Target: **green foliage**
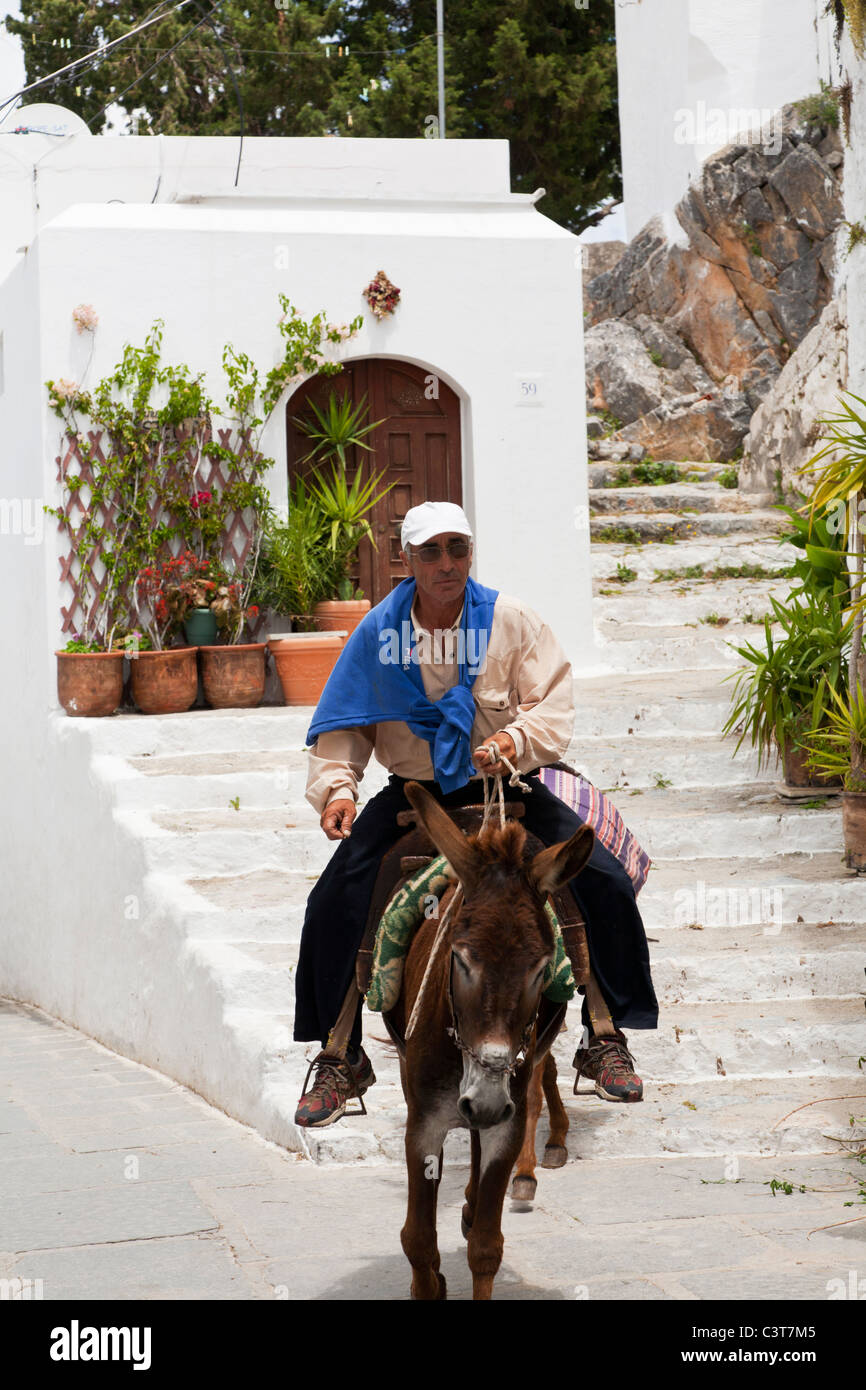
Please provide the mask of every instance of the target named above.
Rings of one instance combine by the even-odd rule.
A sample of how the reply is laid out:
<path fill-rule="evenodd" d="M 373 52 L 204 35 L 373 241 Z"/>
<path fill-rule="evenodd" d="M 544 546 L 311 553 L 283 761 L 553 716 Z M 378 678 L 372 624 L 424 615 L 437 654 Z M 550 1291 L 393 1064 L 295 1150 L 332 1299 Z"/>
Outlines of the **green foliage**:
<path fill-rule="evenodd" d="M 221 565 L 226 536 L 236 516 L 243 514 L 253 537 L 243 572 L 231 567 L 219 578 L 238 587 L 232 595 L 232 612 L 245 613 L 256 572 L 264 522 L 270 510 L 269 494 L 262 480 L 273 461 L 258 451 L 260 436 L 285 387 L 307 374 L 340 372 L 341 364 L 325 357 L 328 343 L 338 344 L 358 330 L 361 318 L 339 329 L 327 323 L 323 312 L 306 322 L 281 293 L 282 358 L 262 380 L 251 358 L 227 344 L 222 355 L 226 384 L 225 405 L 219 412 L 204 388 L 203 374 L 193 375 L 187 366 L 161 362 L 163 320 L 155 321 L 142 347 L 127 344 L 115 369 L 88 392 L 68 381 L 47 381 L 49 403 L 62 422 L 90 479 L 72 463 L 63 482 L 65 495 L 59 507 L 45 507 L 67 533 L 78 562 L 79 588 L 85 613 L 82 638 L 109 648 L 115 629 L 147 628 L 157 647 L 172 627 L 155 617 L 156 591 L 139 593 L 138 576 L 185 550 L 216 567 Z M 218 461 L 226 484 L 220 491 L 202 488 L 200 468 L 205 459 Z M 215 413 L 234 425 L 228 444 L 219 442 L 211 425 Z M 230 641 L 240 639 L 243 617 L 231 625 Z"/>
<path fill-rule="evenodd" d="M 733 648 L 746 664 L 724 679 L 733 680 L 732 709 L 722 731 L 726 736 L 741 728 L 735 754 L 747 737 L 758 752 L 759 767 L 790 740 L 800 748 L 805 732 L 827 727 L 827 707 L 833 693 L 842 694 L 846 684 L 846 651 L 851 639 L 852 618 L 845 615 L 843 602 L 831 589 L 814 593 L 804 592 L 787 606 L 770 596 L 772 614 L 764 619 L 764 646 L 749 644 Z M 774 636 L 772 626 L 777 624 L 781 631 Z"/>
<path fill-rule="evenodd" d="M 829 127 L 837 130 L 839 126 L 839 117 L 838 94 L 832 86 L 820 79 L 820 93 L 812 94 L 794 103 L 795 108 L 807 127 L 813 130 L 819 130 Z"/>
<path fill-rule="evenodd" d="M 846 242 L 843 251 L 845 259 L 849 256 L 856 246 L 866 241 L 866 225 L 862 222 L 858 221 L 854 222 L 843 219 L 842 226 L 846 229 L 847 235 Z"/>
<path fill-rule="evenodd" d="M 648 350 L 648 355 L 653 364 L 660 368 L 664 367 L 664 359 L 662 353 L 656 350 Z"/>
<path fill-rule="evenodd" d="M 353 448 L 372 452 L 371 447 L 365 441 L 365 437 L 384 421 L 380 420 L 370 423 L 363 423 L 366 412 L 366 395 L 355 405 L 347 395 L 339 396 L 333 391 L 329 394 L 325 409 L 321 408 L 311 401 L 309 405 L 313 419 L 299 417 L 292 420 L 296 427 L 315 441 L 314 448 L 300 461 L 303 463 L 322 458 L 336 460 L 344 472 L 347 465 L 347 453 Z"/>
<path fill-rule="evenodd" d="M 760 241 L 755 230 L 746 220 L 741 223 L 741 236 L 746 245 L 751 253 L 758 258 L 762 258 L 762 250 Z"/>
<path fill-rule="evenodd" d="M 666 789 L 672 785 L 672 780 L 665 778 L 663 774 L 659 772 L 652 773 L 655 788 L 661 790 Z"/>
<path fill-rule="evenodd" d="M 779 544 L 790 544 L 802 552 L 802 558 L 796 561 L 791 570 L 792 576 L 800 580 L 800 587 L 792 590 L 792 595 L 813 590 L 831 589 L 847 604 L 850 590 L 849 578 L 846 560 L 846 542 L 844 528 L 836 523 L 837 512 L 831 507 L 822 515 L 809 509 L 809 515 L 804 515 L 790 506 L 782 506 L 781 510 L 789 517 L 793 529 L 780 537 Z M 800 494 L 801 502 L 809 503 L 804 495 Z"/>
<path fill-rule="evenodd" d="M 634 582 L 637 578 L 637 572 L 629 567 L 623 562 L 617 562 L 615 579 L 622 583 L 629 583 Z"/>
<path fill-rule="evenodd" d="M 856 792 L 866 792 L 866 697 L 862 686 L 858 684 L 853 692 L 843 697 L 832 690 L 832 702 L 823 713 L 822 723 L 805 735 L 803 742 L 809 753 L 808 766 L 815 771 L 828 776 L 841 776 L 846 790 Z"/>
<path fill-rule="evenodd" d="M 269 608 L 292 619 L 299 630 L 313 630 L 311 615 L 315 604 L 333 596 L 337 579 L 337 558 L 328 546 L 325 526 L 318 502 L 308 490 L 303 477 L 297 477 L 290 491 L 288 516 L 285 521 L 270 517 L 265 526 L 260 563 L 253 589 L 253 596 L 259 607 Z"/>
<path fill-rule="evenodd" d="M 644 544 L 644 538 L 636 528 L 619 525 L 614 525 L 606 528 L 593 537 L 593 541 L 597 543 L 618 543 L 640 545 Z"/>
<path fill-rule="evenodd" d="M 716 481 L 723 487 L 727 489 L 736 489 L 738 485 L 738 469 L 735 467 L 730 467 L 721 471 L 718 475 Z"/>
<path fill-rule="evenodd" d="M 86 70 L 58 80 L 39 95 L 62 103 L 102 129 L 102 108 L 118 98 L 124 111 L 141 113 L 140 133 L 235 135 L 240 119 L 229 64 L 243 100 L 247 135 L 422 138 L 435 127 L 437 97 L 435 0 L 332 0 L 285 0 L 249 6 L 238 0 L 223 0 L 209 23 L 196 28 L 203 12 L 195 6 L 172 12 Z M 585 11 L 564 0 L 466 1 L 448 8 L 445 27 L 446 133 L 449 138 L 509 139 L 512 186 L 517 193 L 545 187 L 544 213 L 576 232 L 599 220 L 598 205 L 621 198 L 614 13 L 614 0 L 594 0 Z M 6 29 L 22 38 L 28 83 L 127 31 L 154 11 L 149 0 L 83 7 L 74 0 L 21 0 L 21 17 L 8 16 Z M 60 38 L 72 46 L 58 50 Z"/>
<path fill-rule="evenodd" d="M 790 1195 L 797 1191 L 800 1193 L 805 1193 L 807 1189 L 805 1185 L 796 1186 L 787 1180 L 780 1180 L 774 1179 L 765 1181 L 763 1185 L 767 1185 L 771 1187 L 771 1192 L 774 1197 L 779 1192 Z"/>
<path fill-rule="evenodd" d="M 730 618 L 720 615 L 714 611 L 698 619 L 700 623 L 713 626 L 722 626 L 726 625 L 730 622 Z"/>
<path fill-rule="evenodd" d="M 628 471 L 627 480 L 618 485 L 649 485 L 653 486 L 669 484 L 677 481 L 679 476 L 679 469 L 675 463 L 659 461 L 649 459 L 635 465 Z"/>
<path fill-rule="evenodd" d="M 99 642 L 89 642 L 78 638 L 74 638 L 69 640 L 63 650 L 69 654 L 89 654 L 101 652 L 103 649 Z"/>

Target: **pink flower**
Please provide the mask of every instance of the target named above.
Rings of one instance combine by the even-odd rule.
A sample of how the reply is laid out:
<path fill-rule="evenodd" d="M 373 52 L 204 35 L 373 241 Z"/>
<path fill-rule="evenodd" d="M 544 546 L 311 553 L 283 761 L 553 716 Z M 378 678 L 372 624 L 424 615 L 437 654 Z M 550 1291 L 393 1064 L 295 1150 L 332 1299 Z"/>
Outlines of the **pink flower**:
<path fill-rule="evenodd" d="M 86 331 L 94 332 L 98 324 L 98 317 L 91 305 L 80 304 L 72 311 L 72 316 L 78 332 L 80 334 Z"/>
<path fill-rule="evenodd" d="M 198 491 L 192 497 L 190 501 L 191 508 L 195 509 L 208 504 L 212 501 L 212 493 L 208 491 Z"/>

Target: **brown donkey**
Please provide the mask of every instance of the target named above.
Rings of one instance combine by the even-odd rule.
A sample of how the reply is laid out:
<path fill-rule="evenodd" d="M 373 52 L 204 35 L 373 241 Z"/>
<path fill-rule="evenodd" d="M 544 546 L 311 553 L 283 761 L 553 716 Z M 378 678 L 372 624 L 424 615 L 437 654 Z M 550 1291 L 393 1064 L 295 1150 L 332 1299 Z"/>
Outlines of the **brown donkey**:
<path fill-rule="evenodd" d="M 463 888 L 464 900 L 448 925 L 425 984 L 414 1030 L 407 1040 L 400 1073 L 407 1105 L 406 1150 L 408 1177 L 408 1210 L 400 1241 L 413 1269 L 412 1296 L 418 1299 L 443 1299 L 446 1295 L 436 1236 L 436 1210 L 445 1135 L 454 1127 L 470 1128 L 472 1165 L 462 1218 L 475 1299 L 489 1299 L 502 1256 L 501 1214 L 508 1181 L 526 1133 L 528 1084 L 534 1068 L 546 1055 L 564 1014 L 560 1005 L 541 1033 L 537 1026 L 545 970 L 553 955 L 553 932 L 542 904 L 546 896 L 574 877 L 587 862 L 593 846 L 593 831 L 582 825 L 569 841 L 545 849 L 524 863 L 525 830 L 515 821 L 467 839 L 436 800 L 418 784 L 409 782 L 404 791 L 433 842 L 448 859 Z M 426 920 L 412 944 L 405 964 L 403 994 L 389 1021 L 403 1035 L 419 993 L 442 917 Z"/>

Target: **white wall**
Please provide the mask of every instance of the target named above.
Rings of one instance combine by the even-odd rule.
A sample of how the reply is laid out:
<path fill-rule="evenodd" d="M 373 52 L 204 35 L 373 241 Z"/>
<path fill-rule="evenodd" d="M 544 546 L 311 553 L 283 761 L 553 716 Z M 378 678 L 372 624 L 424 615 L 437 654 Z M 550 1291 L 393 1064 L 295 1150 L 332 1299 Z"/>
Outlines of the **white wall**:
<path fill-rule="evenodd" d="M 448 204 L 409 202 L 390 207 L 368 200 L 344 200 L 260 209 L 234 199 L 234 205 L 76 206 L 39 232 L 43 352 L 40 375 L 80 379 L 83 347 L 69 316 L 77 303 L 92 304 L 100 319 L 86 385 L 95 382 L 115 364 L 126 341 L 141 342 L 155 317 L 165 318 L 164 357 L 204 371 L 216 400 L 222 397 L 221 351 L 229 339 L 266 368 L 278 359 L 278 291 L 285 291 L 305 316 L 324 308 L 333 322 L 345 322 L 366 307 L 360 292 L 380 267 L 402 288 L 402 300 L 394 317 L 378 323 L 366 312 L 363 332 L 349 344 L 351 356 L 392 356 L 416 361 L 441 372 L 465 400 L 464 498 L 476 528 L 476 573 L 483 582 L 520 596 L 547 618 L 576 662 L 585 663 L 593 651 L 588 530 L 584 513 L 586 494 L 580 273 L 575 238 L 535 211 L 528 199 L 510 197 L 498 203 Z M 276 501 L 284 501 L 286 491 L 284 413 L 277 407 L 263 443 L 277 464 L 269 481 Z M 47 459 L 57 452 L 58 420 L 41 405 Z M 520 382 L 534 382 L 537 405 L 524 405 Z"/>
<path fill-rule="evenodd" d="M 853 83 L 850 138 L 845 147 L 844 201 L 846 219 L 853 223 L 866 224 L 866 56 L 857 59 L 846 31 L 843 39 L 842 52 L 843 63 Z M 839 256 L 840 267 L 847 289 L 848 321 L 848 391 L 866 399 L 866 243 L 861 242 L 847 256 Z"/>
<path fill-rule="evenodd" d="M 672 211 L 703 161 L 737 135 L 736 113 L 753 109 L 769 112 L 819 90 L 819 79 L 833 81 L 832 25 L 822 0 L 643 0 L 639 5 L 620 0 L 615 7 L 625 213 L 628 238 L 633 238 L 653 215 L 662 215 L 670 236 L 680 235 Z M 726 113 L 725 124 L 711 118 L 713 110 Z"/>

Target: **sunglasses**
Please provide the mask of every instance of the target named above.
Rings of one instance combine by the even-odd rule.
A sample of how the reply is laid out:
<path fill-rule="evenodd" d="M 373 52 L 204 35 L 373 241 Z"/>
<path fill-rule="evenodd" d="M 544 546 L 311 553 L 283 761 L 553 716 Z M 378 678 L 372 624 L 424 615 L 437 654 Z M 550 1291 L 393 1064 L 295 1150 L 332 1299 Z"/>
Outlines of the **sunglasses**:
<path fill-rule="evenodd" d="M 412 556 L 417 557 L 425 564 L 431 564 L 437 562 L 442 555 L 443 547 L 434 543 L 427 543 L 418 547 L 412 546 L 411 551 Z M 455 559 L 465 559 L 469 553 L 471 543 L 469 539 L 455 539 L 447 542 L 445 548 L 450 558 Z"/>

